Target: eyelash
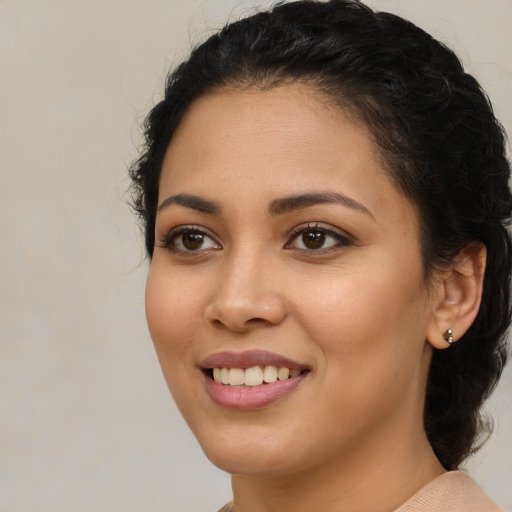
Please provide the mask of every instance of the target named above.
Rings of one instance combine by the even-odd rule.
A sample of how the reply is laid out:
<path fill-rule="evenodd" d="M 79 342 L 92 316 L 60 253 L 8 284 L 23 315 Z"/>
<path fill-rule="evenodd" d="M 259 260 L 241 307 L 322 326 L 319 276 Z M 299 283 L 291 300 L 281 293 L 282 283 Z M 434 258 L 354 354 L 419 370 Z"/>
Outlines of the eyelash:
<path fill-rule="evenodd" d="M 302 253 L 317 254 L 323 254 L 338 250 L 342 247 L 346 247 L 352 245 L 353 241 L 349 236 L 315 222 L 311 222 L 294 227 L 290 232 L 289 239 L 285 246 L 286 249 L 295 250 Z M 184 225 L 173 229 L 160 240 L 160 247 L 175 253 L 182 255 L 192 256 L 207 250 L 218 250 L 222 248 L 203 228 L 192 225 Z M 292 247 L 293 242 L 306 233 L 312 233 L 319 234 L 331 237 L 338 242 L 324 248 L 322 247 L 314 249 Z M 209 247 L 204 249 L 198 248 L 197 250 L 189 249 L 180 249 L 175 246 L 181 235 L 197 234 L 211 240 L 217 247 Z"/>
<path fill-rule="evenodd" d="M 296 249 L 302 252 L 313 254 L 323 254 L 338 250 L 342 247 L 353 245 L 353 240 L 349 235 L 340 232 L 330 227 L 326 227 L 314 222 L 311 222 L 294 227 L 290 234 L 290 238 L 285 247 L 292 249 L 291 245 L 293 241 L 298 239 L 300 235 L 303 235 L 307 233 L 312 233 L 325 235 L 331 237 L 338 242 L 325 248 L 313 249 Z"/>
<path fill-rule="evenodd" d="M 160 239 L 160 247 L 170 251 L 170 252 L 177 253 L 184 255 L 194 255 L 205 250 L 178 249 L 176 244 L 180 236 L 194 234 L 202 235 L 203 237 L 211 240 L 219 248 L 208 248 L 211 250 L 219 250 L 220 246 L 204 229 L 196 226 L 184 225 L 185 226 L 180 226 L 172 230 Z"/>

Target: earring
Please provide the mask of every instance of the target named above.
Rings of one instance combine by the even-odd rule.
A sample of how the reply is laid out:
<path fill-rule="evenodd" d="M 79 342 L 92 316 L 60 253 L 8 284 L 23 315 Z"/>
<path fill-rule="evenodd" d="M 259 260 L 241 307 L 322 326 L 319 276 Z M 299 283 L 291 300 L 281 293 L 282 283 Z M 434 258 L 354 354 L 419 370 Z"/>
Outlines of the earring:
<path fill-rule="evenodd" d="M 448 329 L 443 333 L 443 337 L 446 342 L 451 345 L 452 344 L 456 341 L 453 335 L 452 329 Z"/>

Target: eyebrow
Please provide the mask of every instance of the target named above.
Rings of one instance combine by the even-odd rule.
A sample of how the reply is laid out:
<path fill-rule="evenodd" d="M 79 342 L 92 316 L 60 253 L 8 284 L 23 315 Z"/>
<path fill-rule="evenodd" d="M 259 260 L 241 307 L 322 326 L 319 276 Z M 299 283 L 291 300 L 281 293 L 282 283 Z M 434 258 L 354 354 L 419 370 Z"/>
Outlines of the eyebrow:
<path fill-rule="evenodd" d="M 269 213 L 272 215 L 281 215 L 286 213 L 320 204 L 338 204 L 361 212 L 375 220 L 375 216 L 361 203 L 350 197 L 334 192 L 313 192 L 298 195 L 294 195 L 274 200 L 269 204 Z"/>
<path fill-rule="evenodd" d="M 173 204 L 179 205 L 205 213 L 217 215 L 221 215 L 221 208 L 219 203 L 195 195 L 183 194 L 176 194 L 167 198 L 159 205 L 158 209 L 159 211 Z"/>
<path fill-rule="evenodd" d="M 270 202 L 268 209 L 269 213 L 273 216 L 281 215 L 320 204 L 338 204 L 361 212 L 375 220 L 372 213 L 361 203 L 350 197 L 334 192 L 312 192 L 297 195 L 293 195 L 277 199 Z M 221 207 L 219 203 L 199 196 L 188 194 L 176 194 L 165 199 L 158 207 L 159 211 L 174 204 L 186 207 L 201 212 L 216 215 L 220 215 L 222 211 Z"/>

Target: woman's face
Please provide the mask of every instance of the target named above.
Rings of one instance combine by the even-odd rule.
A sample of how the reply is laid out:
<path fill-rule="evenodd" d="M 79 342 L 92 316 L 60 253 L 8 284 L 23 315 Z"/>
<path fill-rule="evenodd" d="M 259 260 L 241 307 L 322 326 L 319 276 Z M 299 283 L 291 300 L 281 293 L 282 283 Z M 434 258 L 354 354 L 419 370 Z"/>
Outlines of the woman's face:
<path fill-rule="evenodd" d="M 422 413 L 430 351 L 425 340 L 434 305 L 425 283 L 418 239 L 418 220 L 414 206 L 393 186 L 366 130 L 334 109 L 312 89 L 297 85 L 257 91 L 219 93 L 196 101 L 185 116 L 168 149 L 163 166 L 156 223 L 156 244 L 147 282 L 146 305 L 149 327 L 166 380 L 176 403 L 211 461 L 230 473 L 283 475 L 335 461 L 376 457 L 379 449 L 388 451 L 423 438 Z"/>

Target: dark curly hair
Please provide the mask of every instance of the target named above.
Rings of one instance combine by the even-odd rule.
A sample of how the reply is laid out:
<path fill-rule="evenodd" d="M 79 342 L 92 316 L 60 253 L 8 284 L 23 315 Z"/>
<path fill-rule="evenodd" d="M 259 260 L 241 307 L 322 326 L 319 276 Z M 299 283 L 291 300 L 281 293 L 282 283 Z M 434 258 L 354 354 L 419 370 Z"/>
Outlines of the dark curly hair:
<path fill-rule="evenodd" d="M 164 154 L 186 110 L 199 97 L 220 90 L 255 88 L 266 89 L 294 82 L 307 83 L 322 91 L 341 108 L 354 114 L 368 126 L 382 154 L 394 182 L 417 206 L 421 218 L 420 234 L 425 273 L 428 278 L 433 268 L 450 263 L 463 246 L 472 241 L 479 241 L 486 246 L 487 259 L 482 302 L 477 318 L 461 341 L 449 349 L 434 352 L 427 387 L 424 415 L 425 430 L 434 452 L 447 470 L 455 469 L 470 454 L 482 428 L 480 407 L 497 383 L 506 360 L 505 334 L 510 322 L 511 239 L 507 229 L 511 214 L 510 169 L 505 153 L 505 136 L 487 97 L 475 79 L 466 72 L 452 51 L 410 22 L 389 13 L 373 11 L 357 0 L 332 0 L 325 2 L 305 0 L 278 4 L 272 9 L 230 24 L 193 50 L 190 57 L 168 77 L 164 99 L 152 109 L 145 123 L 146 146 L 142 155 L 131 167 L 135 209 L 140 214 L 145 230 L 147 253 L 152 257 L 159 181 Z"/>

